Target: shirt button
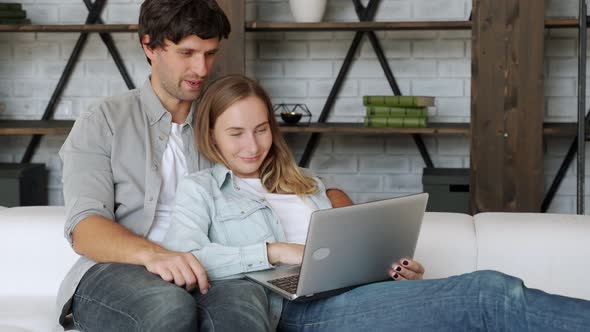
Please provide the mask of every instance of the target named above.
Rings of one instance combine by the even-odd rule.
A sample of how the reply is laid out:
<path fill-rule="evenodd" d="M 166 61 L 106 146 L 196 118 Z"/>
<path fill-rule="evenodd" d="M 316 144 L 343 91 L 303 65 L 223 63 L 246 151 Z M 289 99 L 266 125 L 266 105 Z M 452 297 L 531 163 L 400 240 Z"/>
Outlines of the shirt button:
<path fill-rule="evenodd" d="M 157 165 L 153 165 L 152 168 L 153 171 L 157 171 L 158 170 L 158 166 Z"/>
<path fill-rule="evenodd" d="M 246 212 L 242 211 L 241 210 L 241 214 L 244 214 Z"/>
<path fill-rule="evenodd" d="M 165 138 L 165 136 L 163 135 L 159 135 L 158 138 L 159 140 L 163 141 Z"/>
<path fill-rule="evenodd" d="M 148 199 L 148 201 L 152 202 L 153 200 L 153 196 L 150 196 Z"/>

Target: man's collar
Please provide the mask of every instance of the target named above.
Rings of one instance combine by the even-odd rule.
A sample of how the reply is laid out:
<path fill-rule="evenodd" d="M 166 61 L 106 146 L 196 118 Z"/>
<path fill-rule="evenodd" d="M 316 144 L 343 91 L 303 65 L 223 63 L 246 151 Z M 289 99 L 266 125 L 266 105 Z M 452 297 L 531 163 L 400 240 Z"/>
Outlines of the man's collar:
<path fill-rule="evenodd" d="M 190 108 L 190 109 L 189 113 L 184 123 L 189 125 L 192 129 L 193 127 L 193 122 L 194 114 L 196 111 L 198 104 L 197 102 L 193 102 Z"/>
<path fill-rule="evenodd" d="M 144 107 L 146 113 L 147 113 L 150 123 L 150 125 L 154 125 L 156 123 L 168 112 L 155 92 L 151 83 L 151 76 L 144 82 L 143 87 L 139 88 L 141 101 L 146 107 Z M 193 115 L 196 110 L 197 103 L 193 102 L 190 109 L 189 113 L 184 123 L 189 125 L 192 128 Z"/>
<path fill-rule="evenodd" d="M 148 116 L 151 125 L 152 125 L 159 121 L 164 115 L 167 111 L 156 94 L 152 86 L 150 80 L 149 76 L 140 89 L 140 93 L 141 103 L 145 106 L 144 109 Z"/>

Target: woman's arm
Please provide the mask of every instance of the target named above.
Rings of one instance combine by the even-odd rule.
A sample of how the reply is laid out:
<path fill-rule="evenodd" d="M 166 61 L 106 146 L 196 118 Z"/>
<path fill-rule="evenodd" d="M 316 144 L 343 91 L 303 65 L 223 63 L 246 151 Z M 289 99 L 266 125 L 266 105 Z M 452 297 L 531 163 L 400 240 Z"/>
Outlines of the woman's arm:
<path fill-rule="evenodd" d="M 268 269 L 272 267 L 268 259 L 267 246 L 264 242 L 246 246 L 227 246 L 211 242 L 209 235 L 215 202 L 210 194 L 192 178 L 184 178 L 179 184 L 175 200 L 170 226 L 161 244 L 167 249 L 179 251 L 190 252 L 200 261 L 211 279 L 221 279 L 247 272 Z"/>

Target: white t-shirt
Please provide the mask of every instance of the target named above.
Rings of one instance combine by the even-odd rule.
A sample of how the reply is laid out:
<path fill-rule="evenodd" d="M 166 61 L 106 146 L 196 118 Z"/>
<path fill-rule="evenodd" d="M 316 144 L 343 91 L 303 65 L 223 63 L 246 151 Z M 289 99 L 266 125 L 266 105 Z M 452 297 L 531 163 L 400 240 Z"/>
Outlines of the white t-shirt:
<path fill-rule="evenodd" d="M 169 227 L 172 209 L 178 183 L 181 178 L 188 173 L 187 165 L 181 133 L 184 124 L 172 123 L 170 136 L 163 155 L 161 165 L 159 169 L 162 180 L 162 184 L 156 209 L 154 222 L 148 234 L 148 239 L 157 243 L 161 242 L 165 235 Z"/>
<path fill-rule="evenodd" d="M 314 209 L 303 201 L 301 198 L 293 194 L 273 194 L 268 192 L 259 179 L 255 178 L 244 178 L 234 177 L 240 189 L 248 192 L 261 199 L 264 198 L 277 215 L 283 227 L 286 237 L 287 242 L 301 244 L 305 244 L 308 229 L 311 215 Z"/>

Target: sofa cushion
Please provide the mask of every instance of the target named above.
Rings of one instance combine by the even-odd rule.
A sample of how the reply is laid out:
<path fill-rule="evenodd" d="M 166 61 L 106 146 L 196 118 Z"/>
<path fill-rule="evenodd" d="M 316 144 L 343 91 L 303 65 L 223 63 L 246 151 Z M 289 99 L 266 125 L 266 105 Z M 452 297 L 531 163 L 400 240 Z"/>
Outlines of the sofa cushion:
<path fill-rule="evenodd" d="M 426 270 L 424 277 L 428 279 L 439 278 L 471 272 L 475 271 L 476 265 L 476 253 L 475 230 L 472 217 L 467 214 L 427 212 L 425 214 L 415 253 L 415 259 L 421 262 Z"/>
<path fill-rule="evenodd" d="M 474 217 L 479 252 L 477 266 L 478 270 L 494 269 L 523 279 L 527 287 L 538 288 L 547 292 L 590 300 L 590 283 L 586 282 L 590 273 L 590 265 L 586 263 L 590 255 L 590 216 L 555 214 L 525 213 L 482 213 Z"/>
<path fill-rule="evenodd" d="M 0 249 L 3 267 L 0 276 L 0 298 L 8 296 L 56 296 L 60 282 L 78 257 L 63 236 L 63 225 L 65 221 L 64 207 L 44 207 L 17 207 L 0 210 Z"/>
<path fill-rule="evenodd" d="M 37 297 L 31 296 L 19 297 L 4 297 L 0 298 L 0 331 L 5 332 L 45 331 L 64 331 L 58 324 L 55 314 L 55 296 L 43 296 Z"/>

